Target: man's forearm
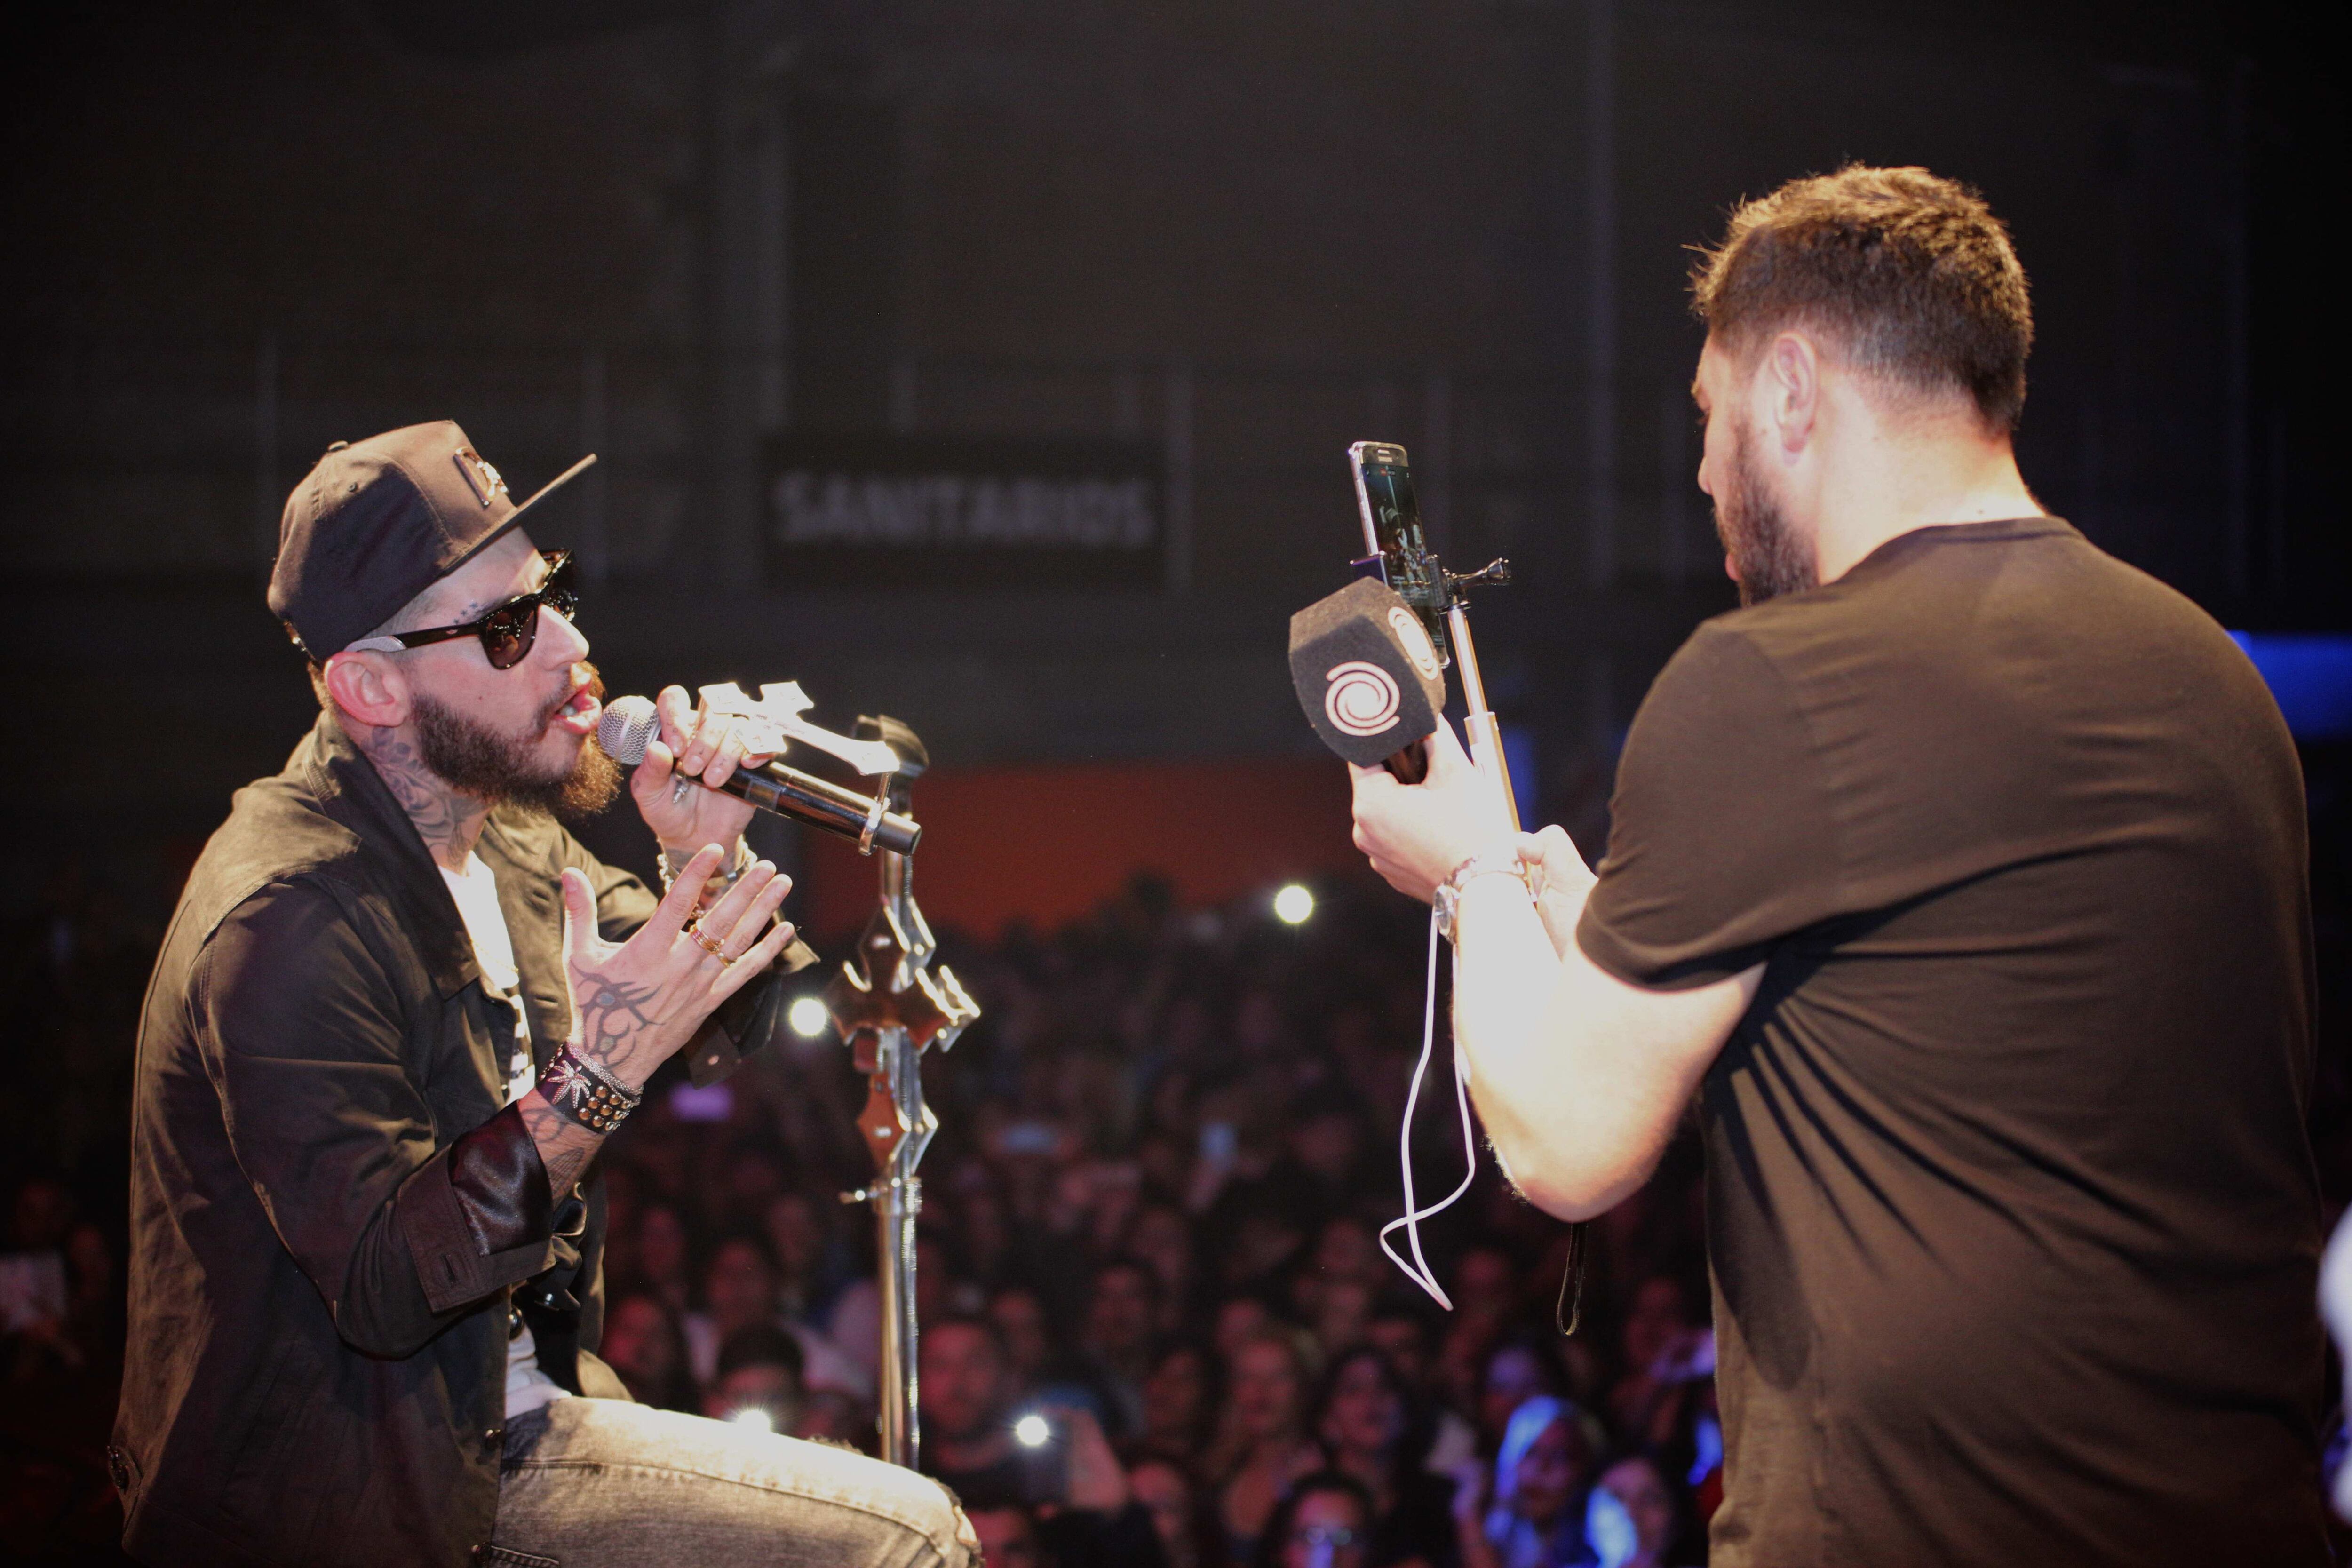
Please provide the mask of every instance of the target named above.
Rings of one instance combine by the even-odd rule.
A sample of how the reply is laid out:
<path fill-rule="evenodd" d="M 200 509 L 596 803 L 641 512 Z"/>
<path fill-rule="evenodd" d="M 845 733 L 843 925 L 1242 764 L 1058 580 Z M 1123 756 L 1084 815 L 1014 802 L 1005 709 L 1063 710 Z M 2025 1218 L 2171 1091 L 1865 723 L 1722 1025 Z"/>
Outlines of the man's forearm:
<path fill-rule="evenodd" d="M 1558 1127 L 1578 1091 L 1562 1078 L 1559 1053 L 1544 1051 L 1544 1024 L 1564 965 L 1524 884 L 1511 877 L 1474 878 L 1463 887 L 1456 913 L 1454 1028 L 1475 1101 L 1496 1156 L 1526 1196 L 1547 1209 Z"/>
<path fill-rule="evenodd" d="M 569 1193 L 607 1137 L 565 1116 L 551 1103 L 540 1089 L 534 1088 L 519 1103 L 520 1111 L 547 1174 L 551 1198 L 558 1203 Z"/>
<path fill-rule="evenodd" d="M 1729 980 L 1675 993 L 1630 986 L 1597 967 L 1570 938 L 1559 952 L 1525 889 L 1512 879 L 1488 876 L 1466 884 L 1457 918 L 1455 1031 L 1469 1067 L 1469 1084 L 1499 1158 L 1528 1200 L 1561 1218 L 1584 1219 L 1612 1207 L 1645 1181 L 1707 1065 L 1754 993 L 1761 965 Z M 1586 891 L 1555 892 L 1549 921 L 1572 931 Z"/>

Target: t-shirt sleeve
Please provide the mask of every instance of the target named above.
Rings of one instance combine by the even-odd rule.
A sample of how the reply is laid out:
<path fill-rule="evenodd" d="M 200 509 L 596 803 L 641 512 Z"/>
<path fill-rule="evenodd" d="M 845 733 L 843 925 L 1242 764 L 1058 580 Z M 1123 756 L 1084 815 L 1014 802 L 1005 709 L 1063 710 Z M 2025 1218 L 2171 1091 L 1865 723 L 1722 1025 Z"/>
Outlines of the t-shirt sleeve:
<path fill-rule="evenodd" d="M 1631 983 L 1664 989 L 1689 988 L 1728 977 L 1764 959 L 1777 942 L 1833 912 L 1841 867 L 1819 758 L 1795 693 L 1768 658 L 1742 634 L 1708 625 L 1694 635 L 1657 678 L 1633 723 L 1618 769 L 1609 846 L 1577 932 L 1581 950 L 1600 967 Z"/>

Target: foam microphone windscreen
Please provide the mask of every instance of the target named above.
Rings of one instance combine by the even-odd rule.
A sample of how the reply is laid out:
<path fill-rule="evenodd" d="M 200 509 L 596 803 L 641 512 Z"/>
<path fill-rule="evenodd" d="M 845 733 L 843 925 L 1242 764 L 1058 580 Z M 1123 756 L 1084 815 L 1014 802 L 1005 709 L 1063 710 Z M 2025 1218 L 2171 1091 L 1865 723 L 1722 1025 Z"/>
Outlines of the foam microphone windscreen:
<path fill-rule="evenodd" d="M 1302 709 L 1322 741 L 1339 756 L 1360 766 L 1375 766 L 1435 731 L 1446 698 L 1441 660 L 1418 616 L 1400 595 L 1380 582 L 1366 577 L 1293 615 L 1288 652 L 1294 683 Z"/>

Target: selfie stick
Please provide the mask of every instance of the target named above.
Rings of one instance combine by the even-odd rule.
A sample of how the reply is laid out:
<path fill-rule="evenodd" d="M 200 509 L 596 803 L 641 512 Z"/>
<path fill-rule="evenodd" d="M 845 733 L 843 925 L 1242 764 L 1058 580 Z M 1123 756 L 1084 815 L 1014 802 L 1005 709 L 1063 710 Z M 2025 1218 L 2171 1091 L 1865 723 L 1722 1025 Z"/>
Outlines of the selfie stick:
<path fill-rule="evenodd" d="M 916 1238 L 921 1195 L 917 1168 L 938 1127 L 937 1117 L 925 1103 L 919 1068 L 922 1052 L 934 1043 L 945 1051 L 981 1012 L 950 969 L 929 966 L 937 944 L 912 895 L 912 855 L 880 848 L 880 900 L 852 960 L 845 961 L 824 994 L 829 1016 L 870 1087 L 857 1122 L 877 1166 L 871 1185 L 842 1195 L 844 1203 L 869 1203 L 875 1215 L 881 1306 L 877 1399 L 878 1453 L 884 1460 L 910 1468 L 918 1466 L 917 1410 Z M 910 811 L 910 781 L 927 767 L 927 753 L 910 728 L 890 718 L 860 717 L 857 738 L 887 743 L 899 762 L 887 783 L 892 810 Z"/>
<path fill-rule="evenodd" d="M 1361 574 L 1377 575 L 1415 611 L 1443 658 L 1449 643 L 1462 681 L 1468 751 L 1475 769 L 1495 790 L 1510 829 L 1516 834 L 1522 828 L 1498 721 L 1488 704 L 1466 612 L 1465 588 L 1510 583 L 1508 560 L 1498 558 L 1469 575 L 1448 573 L 1429 548 L 1411 495 L 1404 448 L 1391 444 L 1360 441 L 1348 449 L 1368 554 L 1353 563 Z M 1406 1215 L 1381 1231 L 1381 1247 L 1443 1306 L 1452 1307 L 1422 1256 L 1417 1223 L 1454 1202 L 1468 1187 L 1469 1175 L 1453 1195 L 1428 1209 L 1415 1207 L 1409 1146 L 1412 1117 L 1419 1096 L 1421 1071 L 1416 1069 L 1402 1132 Z M 1580 1322 L 1586 1243 L 1584 1224 L 1570 1225 L 1570 1257 L 1555 1321 L 1564 1334 L 1572 1334 Z M 1367 485 L 1367 469 L 1393 465 L 1402 493 L 1377 499 Z M 1425 1067 L 1434 1023 L 1436 933 L 1433 923 L 1429 1008 L 1423 1059 Z M 1387 1245 L 1389 1229 L 1406 1230 L 1414 1266 L 1407 1266 Z M 1463 1105 L 1465 1142 L 1470 1134 L 1466 1102 Z M 1389 528 L 1383 538 L 1383 499 Z M 1457 1060 L 1457 1098 L 1463 1087 Z"/>

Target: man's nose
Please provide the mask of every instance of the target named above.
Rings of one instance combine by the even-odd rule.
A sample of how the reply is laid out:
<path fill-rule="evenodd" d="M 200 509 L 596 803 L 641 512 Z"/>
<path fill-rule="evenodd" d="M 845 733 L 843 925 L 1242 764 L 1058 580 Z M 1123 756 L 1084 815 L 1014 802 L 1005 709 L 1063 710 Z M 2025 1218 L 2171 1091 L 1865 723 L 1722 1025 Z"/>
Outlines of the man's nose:
<path fill-rule="evenodd" d="M 538 646 L 557 656 L 551 662 L 568 665 L 584 659 L 590 647 L 587 639 L 572 622 L 548 606 L 540 607 L 540 623 L 537 637 Z"/>

